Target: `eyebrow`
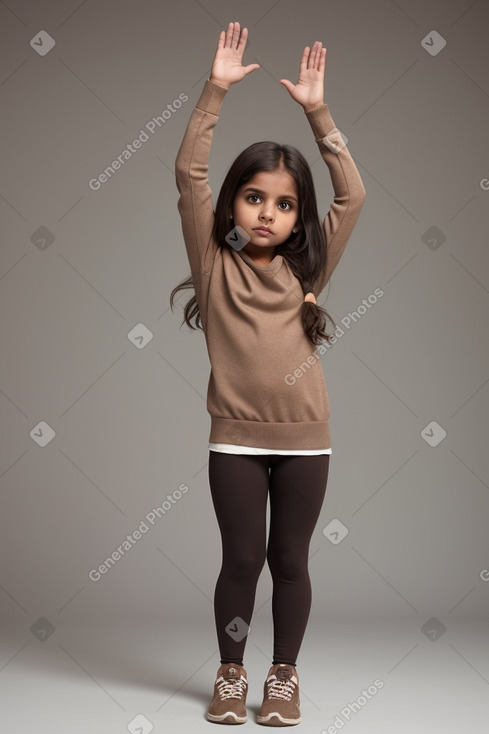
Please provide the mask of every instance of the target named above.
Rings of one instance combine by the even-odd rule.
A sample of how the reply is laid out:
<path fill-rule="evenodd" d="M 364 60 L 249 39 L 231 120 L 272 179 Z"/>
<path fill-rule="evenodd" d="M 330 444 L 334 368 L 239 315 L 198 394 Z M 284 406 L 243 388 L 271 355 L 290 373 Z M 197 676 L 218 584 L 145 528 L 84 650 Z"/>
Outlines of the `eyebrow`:
<path fill-rule="evenodd" d="M 243 193 L 250 192 L 255 192 L 263 195 L 263 194 L 267 193 L 265 192 L 255 187 L 249 187 L 245 189 Z M 285 194 L 277 198 L 279 198 L 292 199 L 297 202 L 297 198 L 293 195 L 289 194 Z"/>

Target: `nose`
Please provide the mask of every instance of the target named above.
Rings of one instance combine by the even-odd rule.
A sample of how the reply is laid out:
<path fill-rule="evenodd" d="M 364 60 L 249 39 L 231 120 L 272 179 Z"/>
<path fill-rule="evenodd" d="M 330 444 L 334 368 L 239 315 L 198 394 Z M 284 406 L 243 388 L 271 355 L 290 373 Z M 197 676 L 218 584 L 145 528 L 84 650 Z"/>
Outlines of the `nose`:
<path fill-rule="evenodd" d="M 260 213 L 260 219 L 269 222 L 273 221 L 273 209 L 271 205 L 264 205 Z"/>

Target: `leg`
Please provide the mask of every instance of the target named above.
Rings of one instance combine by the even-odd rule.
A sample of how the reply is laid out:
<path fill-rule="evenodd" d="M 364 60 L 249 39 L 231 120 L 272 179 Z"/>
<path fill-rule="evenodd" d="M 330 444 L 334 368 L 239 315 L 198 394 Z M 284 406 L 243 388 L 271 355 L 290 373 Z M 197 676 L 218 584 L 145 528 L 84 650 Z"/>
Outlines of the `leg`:
<path fill-rule="evenodd" d="M 216 583 L 214 599 L 215 620 L 221 659 L 221 663 L 237 663 L 242 665 L 247 635 L 239 639 L 239 627 L 234 638 L 225 629 L 235 617 L 241 617 L 249 626 L 254 606 L 257 582 L 266 559 L 266 512 L 268 497 L 269 471 L 267 455 L 251 455 L 227 454 L 209 451 L 209 480 L 213 504 L 221 533 L 222 547 L 222 566 Z"/>
<path fill-rule="evenodd" d="M 330 454 L 308 456 L 274 455 L 271 459 L 270 488 L 271 516 L 267 558 L 273 581 L 272 609 L 274 628 L 274 650 L 273 663 L 287 663 L 295 665 L 310 613 L 312 594 L 308 565 L 308 556 L 311 537 L 317 523 L 324 499 L 329 469 Z"/>

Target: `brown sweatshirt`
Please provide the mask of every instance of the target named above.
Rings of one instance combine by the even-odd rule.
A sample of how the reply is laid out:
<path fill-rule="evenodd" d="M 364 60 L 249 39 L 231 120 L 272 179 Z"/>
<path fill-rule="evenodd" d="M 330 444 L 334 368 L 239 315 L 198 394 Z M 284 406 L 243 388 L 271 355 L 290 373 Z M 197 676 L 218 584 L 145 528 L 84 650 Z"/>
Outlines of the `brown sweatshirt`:
<path fill-rule="evenodd" d="M 309 340 L 302 325 L 301 310 L 304 296 L 301 285 L 283 256 L 278 253 L 267 266 L 257 265 L 244 250 L 235 249 L 226 242 L 216 243 L 211 235 L 214 218 L 212 195 L 208 182 L 208 161 L 214 130 L 227 89 L 207 80 L 193 111 L 175 161 L 176 184 L 180 195 L 178 203 L 183 235 L 204 332 L 211 368 L 207 394 L 207 410 L 211 418 L 209 441 L 214 443 L 282 450 L 322 450 L 331 448 L 329 421 L 330 404 L 320 358 L 321 347 L 317 347 Z M 324 220 L 327 248 L 327 266 L 311 288 L 317 297 L 327 284 L 343 253 L 361 210 L 366 194 L 360 175 L 348 150 L 336 133 L 336 140 L 340 142 L 334 153 L 322 139 L 336 127 L 326 103 L 304 114 L 311 127 L 321 155 L 329 169 L 334 190 L 334 200 Z"/>

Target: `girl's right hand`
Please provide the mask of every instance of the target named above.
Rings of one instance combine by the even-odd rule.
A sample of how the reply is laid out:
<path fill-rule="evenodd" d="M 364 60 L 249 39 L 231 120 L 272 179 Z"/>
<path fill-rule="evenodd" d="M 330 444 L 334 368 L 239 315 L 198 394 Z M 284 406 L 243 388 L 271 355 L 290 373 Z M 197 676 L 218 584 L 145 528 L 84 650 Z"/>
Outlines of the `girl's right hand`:
<path fill-rule="evenodd" d="M 217 49 L 213 63 L 210 77 L 210 81 L 227 88 L 232 84 L 242 80 L 246 75 L 259 68 L 259 64 L 251 64 L 245 67 L 241 63 L 246 44 L 248 33 L 247 28 L 243 28 L 240 34 L 240 25 L 238 21 L 234 23 L 230 22 L 227 31 L 221 31 Z"/>

